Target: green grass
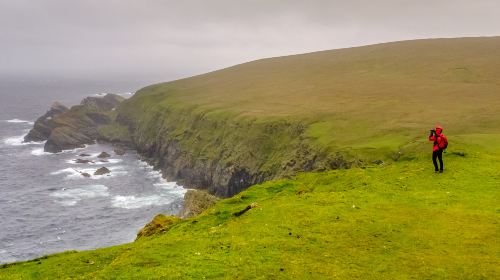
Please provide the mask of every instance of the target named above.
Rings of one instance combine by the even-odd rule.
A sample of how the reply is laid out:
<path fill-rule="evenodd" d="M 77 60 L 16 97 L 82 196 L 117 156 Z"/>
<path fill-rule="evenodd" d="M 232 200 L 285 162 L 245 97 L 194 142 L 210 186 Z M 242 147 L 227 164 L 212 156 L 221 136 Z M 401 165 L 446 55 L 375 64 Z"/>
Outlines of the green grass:
<path fill-rule="evenodd" d="M 495 279 L 499 274 L 500 242 L 500 188 L 500 134 L 472 134 L 450 137 L 450 149 L 445 155 L 445 174 L 434 174 L 429 157 L 429 143 L 420 140 L 411 147 L 413 155 L 390 164 L 318 173 L 303 173 L 292 179 L 277 180 L 254 186 L 232 198 L 222 200 L 199 216 L 181 221 L 173 226 L 169 231 L 128 244 L 92 251 L 57 254 L 28 262 L 6 265 L 0 269 L 0 279 L 104 278 L 109 279 L 187 278 L 203 279 L 373 279 Z M 257 207 L 237 217 L 233 214 L 256 202 Z"/>
<path fill-rule="evenodd" d="M 480 38 L 439 39 L 407 41 L 259 60 L 180 80 L 145 87 L 119 107 L 120 119 L 127 119 L 135 140 L 140 146 L 155 147 L 174 142 L 193 159 L 183 160 L 183 165 L 192 166 L 196 169 L 200 166 L 238 166 L 249 170 L 251 174 L 272 174 L 276 176 L 263 176 L 268 179 L 286 177 L 298 170 L 319 170 L 330 169 L 331 163 L 340 154 L 347 163 L 356 165 L 359 158 L 365 161 L 390 159 L 404 147 L 423 137 L 437 122 L 443 126 L 445 134 L 500 133 L 500 37 Z M 291 168 L 288 164 L 298 159 L 304 159 Z"/>
<path fill-rule="evenodd" d="M 222 200 L 199 216 L 177 222 L 166 232 L 123 245 L 84 252 L 69 252 L 20 263 L 4 265 L 0 270 L 0 279 L 102 278 L 107 279 L 190 278 L 257 279 L 494 279 L 500 275 L 499 176 L 500 162 L 500 37 L 410 41 L 260 60 L 189 78 L 144 88 L 117 109 L 120 125 L 126 125 L 135 144 L 146 152 L 156 152 L 159 160 L 167 148 L 180 150 L 178 161 L 181 168 L 187 167 L 215 176 L 226 168 L 243 167 L 255 174 L 267 174 L 268 178 L 288 178 L 253 186 L 232 198 Z M 445 155 L 445 174 L 434 174 L 430 156 L 431 144 L 425 138 L 436 122 L 442 123 L 450 143 L 449 151 Z M 294 174 L 301 170 L 328 170 L 340 155 L 345 161 L 357 163 L 361 168 Z M 101 129 L 111 137 L 116 134 L 126 135 L 125 127 L 113 125 Z M 232 215 L 253 203 L 258 205 L 239 217 Z M 379 166 L 369 162 L 381 159 L 386 162 Z"/>

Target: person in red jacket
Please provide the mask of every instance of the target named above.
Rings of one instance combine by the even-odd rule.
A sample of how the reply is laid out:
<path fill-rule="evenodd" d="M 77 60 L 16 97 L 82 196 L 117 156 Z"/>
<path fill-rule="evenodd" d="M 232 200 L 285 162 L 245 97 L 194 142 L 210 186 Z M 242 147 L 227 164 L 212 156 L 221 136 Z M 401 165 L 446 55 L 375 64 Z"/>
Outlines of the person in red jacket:
<path fill-rule="evenodd" d="M 443 145 L 440 145 L 443 140 L 442 133 L 443 130 L 441 126 L 436 126 L 435 130 L 430 130 L 429 141 L 433 141 L 433 153 L 432 158 L 436 173 L 438 172 L 442 173 L 443 171 L 443 162 L 442 157 L 443 153 L 443 149 L 439 147 Z M 438 165 L 436 159 L 439 159 L 439 168 L 438 170 Z"/>

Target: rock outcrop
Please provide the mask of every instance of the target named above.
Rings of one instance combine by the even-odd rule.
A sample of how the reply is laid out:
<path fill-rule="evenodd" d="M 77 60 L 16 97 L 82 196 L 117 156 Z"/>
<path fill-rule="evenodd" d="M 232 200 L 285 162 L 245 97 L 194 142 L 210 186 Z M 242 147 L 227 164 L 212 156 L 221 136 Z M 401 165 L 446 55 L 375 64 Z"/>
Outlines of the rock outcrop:
<path fill-rule="evenodd" d="M 160 169 L 165 177 L 186 187 L 204 190 L 218 197 L 230 197 L 253 185 L 269 180 L 290 176 L 303 171 L 317 171 L 349 167 L 356 162 L 346 160 L 344 155 L 324 150 L 319 146 L 312 143 L 305 134 L 308 124 L 303 121 L 290 121 L 282 119 L 271 119 L 264 121 L 256 121 L 252 119 L 241 119 L 212 117 L 187 109 L 164 108 L 152 110 L 144 108 L 139 111 L 135 100 L 128 100 L 119 106 L 117 120 L 121 125 L 128 127 L 135 149 L 151 164 Z"/>
<path fill-rule="evenodd" d="M 109 94 L 103 97 L 88 97 L 79 104 L 68 110 L 54 105 L 54 111 L 38 122 L 43 129 L 34 128 L 30 135 L 41 135 L 40 139 L 46 139 L 45 152 L 55 152 L 82 147 L 100 140 L 115 143 L 122 147 L 135 149 L 147 161 L 162 171 L 163 176 L 186 187 L 204 190 L 218 197 L 230 197 L 251 186 L 268 180 L 290 176 L 302 171 L 317 171 L 350 167 L 354 163 L 345 159 L 343 155 L 324 150 L 310 141 L 306 133 L 309 124 L 303 120 L 289 120 L 281 118 L 260 120 L 250 118 L 212 117 L 191 108 L 178 108 L 167 105 L 158 107 L 154 98 L 147 95 L 142 101 L 140 96 L 121 103 L 122 97 Z M 107 162 L 104 158 L 110 156 L 107 152 L 98 156 L 102 162 Z M 116 149 L 114 154 L 121 155 L 126 150 Z M 188 211 L 184 215 L 192 215 Z"/>
<path fill-rule="evenodd" d="M 123 97 L 113 94 L 106 94 L 105 96 L 101 97 L 88 97 L 82 100 L 81 105 L 86 107 L 89 108 L 100 111 L 108 111 L 112 110 L 118 106 L 124 99 Z"/>
<path fill-rule="evenodd" d="M 125 149 L 121 148 L 116 148 L 115 150 L 114 148 L 114 153 L 119 156 L 121 156 L 125 154 L 126 153 Z"/>
<path fill-rule="evenodd" d="M 205 210 L 213 206 L 219 199 L 216 197 L 204 191 L 198 190 L 189 190 L 185 193 L 183 207 L 180 214 L 181 218 L 187 218 L 199 215 Z"/>
<path fill-rule="evenodd" d="M 104 167 L 102 167 L 98 169 L 94 172 L 94 175 L 98 176 L 101 175 L 107 174 L 111 172 L 108 168 Z"/>
<path fill-rule="evenodd" d="M 23 141 L 47 141 L 44 148 L 46 152 L 56 153 L 69 149 L 82 148 L 87 144 L 91 144 L 100 138 L 100 131 L 101 127 L 111 124 L 115 118 L 112 112 L 124 99 L 118 95 L 108 94 L 103 97 L 88 97 L 83 100 L 80 105 L 74 106 L 70 109 L 56 102 L 46 114 L 38 119 L 35 124 Z"/>
<path fill-rule="evenodd" d="M 36 120 L 34 126 L 24 138 L 24 142 L 30 142 L 35 141 L 37 142 L 42 141 L 46 141 L 49 137 L 52 131 L 57 125 L 53 119 L 59 115 L 60 115 L 70 110 L 67 107 L 56 101 L 47 112 L 42 116 Z"/>
<path fill-rule="evenodd" d="M 142 238 L 156 234 L 161 232 L 165 232 L 169 230 L 173 225 L 177 224 L 177 223 L 182 220 L 178 217 L 174 216 L 166 216 L 162 214 L 158 214 L 160 215 L 155 216 L 152 221 L 144 226 L 138 233 L 136 239 L 136 241 Z"/>
<path fill-rule="evenodd" d="M 73 161 L 76 163 L 81 164 L 95 163 L 91 160 L 83 159 L 77 159 Z"/>
<path fill-rule="evenodd" d="M 109 153 L 105 152 L 101 152 L 97 157 L 101 159 L 106 158 L 112 157 L 111 156 Z"/>

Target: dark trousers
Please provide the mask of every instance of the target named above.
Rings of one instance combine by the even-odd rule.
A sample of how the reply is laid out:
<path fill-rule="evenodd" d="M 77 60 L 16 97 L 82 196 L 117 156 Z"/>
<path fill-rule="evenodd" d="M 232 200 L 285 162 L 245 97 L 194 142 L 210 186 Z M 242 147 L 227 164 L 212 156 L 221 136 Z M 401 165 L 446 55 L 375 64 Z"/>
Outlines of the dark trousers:
<path fill-rule="evenodd" d="M 443 171 L 443 162 L 442 158 L 443 150 L 437 150 L 439 151 L 434 151 L 432 157 L 433 162 L 435 169 L 435 171 L 439 171 L 439 170 Z M 440 167 L 438 170 L 437 160 L 435 159 L 439 159 Z"/>

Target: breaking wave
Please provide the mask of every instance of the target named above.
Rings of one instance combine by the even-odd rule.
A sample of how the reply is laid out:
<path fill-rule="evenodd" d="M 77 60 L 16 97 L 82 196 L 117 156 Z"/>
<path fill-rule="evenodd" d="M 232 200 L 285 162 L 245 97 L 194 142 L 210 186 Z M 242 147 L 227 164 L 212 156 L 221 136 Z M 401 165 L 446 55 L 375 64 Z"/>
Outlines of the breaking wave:
<path fill-rule="evenodd" d="M 160 195 L 156 195 L 137 197 L 133 195 L 127 196 L 118 195 L 118 196 L 113 197 L 112 202 L 112 206 L 117 208 L 132 209 L 136 209 L 148 206 L 159 206 L 169 204 L 176 200 L 172 197 L 168 197 Z"/>
<path fill-rule="evenodd" d="M 104 185 L 89 185 L 81 187 L 72 189 L 66 189 L 64 188 L 55 192 L 51 194 L 51 196 L 57 198 L 57 202 L 63 205 L 68 206 L 73 206 L 83 199 L 93 198 L 100 197 L 105 197 L 109 196 L 108 188 Z"/>
<path fill-rule="evenodd" d="M 12 123 L 20 123 L 32 125 L 35 123 L 32 121 L 30 121 L 18 119 L 17 118 L 15 119 L 5 120 L 5 122 Z"/>

